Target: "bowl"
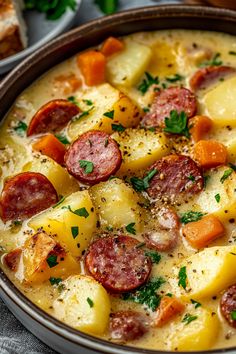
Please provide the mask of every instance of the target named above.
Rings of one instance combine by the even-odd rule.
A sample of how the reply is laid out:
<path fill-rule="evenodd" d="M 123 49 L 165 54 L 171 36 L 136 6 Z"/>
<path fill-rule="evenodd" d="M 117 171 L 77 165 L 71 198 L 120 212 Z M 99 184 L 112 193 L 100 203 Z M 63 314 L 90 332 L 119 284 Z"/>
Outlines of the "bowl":
<path fill-rule="evenodd" d="M 80 51 L 91 46 L 98 44 L 110 35 L 125 35 L 137 31 L 180 28 L 185 29 L 198 29 L 224 32 L 236 35 L 236 12 L 229 10 L 196 6 L 169 5 L 165 6 L 149 7 L 126 11 L 92 21 L 64 35 L 44 46 L 32 55 L 10 73 L 0 84 L 0 120 L 4 118 L 17 96 L 37 78 L 52 67 Z M 74 354 L 79 352 L 85 354 L 105 353 L 114 354 L 156 354 L 165 352 L 142 349 L 119 345 L 102 340 L 73 329 L 53 318 L 28 300 L 14 285 L 1 270 L 0 275 L 0 295 L 13 314 L 23 323 L 26 328 L 48 345 L 60 353 Z M 236 347 L 218 350 L 214 350 L 214 353 L 236 353 Z M 213 351 L 205 351 L 204 354 L 213 353 Z"/>

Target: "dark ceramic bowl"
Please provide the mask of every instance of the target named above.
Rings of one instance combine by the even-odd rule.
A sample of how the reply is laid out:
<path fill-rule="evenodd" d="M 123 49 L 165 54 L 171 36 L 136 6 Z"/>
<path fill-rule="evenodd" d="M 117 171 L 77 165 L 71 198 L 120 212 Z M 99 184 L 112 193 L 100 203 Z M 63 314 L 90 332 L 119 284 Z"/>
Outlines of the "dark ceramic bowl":
<path fill-rule="evenodd" d="M 95 20 L 76 29 L 62 36 L 40 49 L 21 64 L 4 79 L 0 86 L 0 120 L 2 120 L 14 101 L 20 93 L 36 79 L 52 67 L 80 51 L 91 46 L 98 44 L 110 35 L 118 36 L 140 31 L 181 28 L 186 29 L 198 29 L 224 32 L 236 35 L 236 12 L 228 10 L 190 6 L 161 6 L 157 7 L 150 7 L 132 10 Z M 85 334 L 71 328 L 53 318 L 33 304 L 22 294 L 15 287 L 0 270 L 0 295 L 8 307 L 21 322 L 35 335 L 48 345 L 63 354 L 90 354 L 99 353 L 122 354 L 133 354 L 137 353 L 156 354 L 162 352 L 117 345 Z M 214 353 L 230 352 L 236 354 L 236 348 L 214 351 Z M 203 353 L 213 353 L 213 351 L 206 351 Z"/>

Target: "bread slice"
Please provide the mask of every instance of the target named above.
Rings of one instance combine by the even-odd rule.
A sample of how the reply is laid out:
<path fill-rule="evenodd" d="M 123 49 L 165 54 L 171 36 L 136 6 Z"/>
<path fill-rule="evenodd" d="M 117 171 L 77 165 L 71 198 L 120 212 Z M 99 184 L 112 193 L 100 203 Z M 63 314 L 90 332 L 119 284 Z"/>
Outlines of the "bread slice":
<path fill-rule="evenodd" d="M 26 26 L 22 15 L 23 5 L 23 0 L 0 0 L 0 59 L 2 59 L 17 53 L 27 47 Z"/>

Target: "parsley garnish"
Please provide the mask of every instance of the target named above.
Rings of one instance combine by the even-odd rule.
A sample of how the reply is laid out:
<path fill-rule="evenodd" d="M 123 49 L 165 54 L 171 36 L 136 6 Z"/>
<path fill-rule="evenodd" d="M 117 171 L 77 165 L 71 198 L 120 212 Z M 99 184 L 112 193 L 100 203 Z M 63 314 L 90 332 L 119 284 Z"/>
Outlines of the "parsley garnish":
<path fill-rule="evenodd" d="M 78 106 L 79 106 L 79 102 L 77 100 L 75 96 L 69 96 L 67 99 L 68 101 Z"/>
<path fill-rule="evenodd" d="M 17 134 L 18 135 L 21 137 L 24 137 L 27 129 L 28 128 L 26 123 L 22 121 L 18 121 L 17 126 L 16 126 L 13 128 L 14 130 Z"/>
<path fill-rule="evenodd" d="M 180 81 L 184 79 L 184 77 L 178 74 L 176 74 L 171 77 L 167 77 L 164 79 L 168 82 L 173 83 L 177 81 Z"/>
<path fill-rule="evenodd" d="M 215 196 L 215 199 L 218 204 L 220 201 L 220 195 L 218 192 Z"/>
<path fill-rule="evenodd" d="M 47 261 L 49 267 L 52 268 L 56 266 L 58 264 L 57 259 L 57 255 L 49 255 L 49 256 L 46 261 Z"/>
<path fill-rule="evenodd" d="M 93 102 L 91 100 L 87 99 L 83 99 L 83 101 L 86 105 L 91 106 L 93 105 Z"/>
<path fill-rule="evenodd" d="M 22 225 L 22 221 L 18 220 L 14 220 L 13 223 L 14 226 L 21 226 Z"/>
<path fill-rule="evenodd" d="M 54 208 L 55 208 L 59 205 L 64 202 L 65 198 L 66 197 L 62 197 L 56 204 L 51 207 Z"/>
<path fill-rule="evenodd" d="M 190 180 L 193 182 L 195 181 L 195 177 L 193 175 L 189 175 L 188 178 Z"/>
<path fill-rule="evenodd" d="M 149 183 L 154 176 L 155 176 L 158 171 L 155 169 L 151 169 L 153 170 L 149 171 L 147 175 L 142 179 L 141 179 L 137 177 L 132 177 L 130 180 L 130 181 L 132 185 L 135 190 L 141 192 L 139 191 L 144 191 L 149 187 Z"/>
<path fill-rule="evenodd" d="M 84 169 L 85 174 L 89 174 L 93 172 L 94 166 L 93 162 L 85 160 L 79 160 L 80 167 Z"/>
<path fill-rule="evenodd" d="M 206 189 L 207 183 L 210 178 L 210 176 L 209 175 L 205 175 L 203 176 L 204 184 L 204 189 Z"/>
<path fill-rule="evenodd" d="M 67 209 L 72 213 L 79 216 L 87 218 L 89 215 L 89 214 L 85 207 L 78 209 L 77 209 L 73 211 L 70 206 L 63 206 L 62 209 Z"/>
<path fill-rule="evenodd" d="M 152 263 L 157 264 L 159 263 L 161 259 L 161 255 L 158 253 L 154 251 L 147 251 L 146 253 L 145 251 L 145 256 L 150 257 L 152 262 Z"/>
<path fill-rule="evenodd" d="M 112 124 L 112 130 L 115 131 L 121 132 L 125 131 L 125 127 L 121 124 Z"/>
<path fill-rule="evenodd" d="M 136 231 L 134 227 L 135 225 L 134 221 L 133 223 L 128 224 L 125 228 L 127 232 L 132 233 L 130 234 L 136 235 Z"/>
<path fill-rule="evenodd" d="M 236 170 L 236 165 L 235 165 L 231 163 L 229 163 L 229 165 L 235 172 Z"/>
<path fill-rule="evenodd" d="M 186 113 L 183 111 L 179 114 L 176 110 L 172 110 L 170 113 L 170 117 L 168 118 L 167 116 L 165 119 L 165 126 L 164 131 L 168 133 L 183 135 L 187 137 L 188 138 L 190 138 L 190 135 L 188 127 L 188 121 Z"/>
<path fill-rule="evenodd" d="M 91 309 L 94 305 L 94 303 L 88 296 L 87 301 Z"/>
<path fill-rule="evenodd" d="M 71 232 L 74 239 L 78 236 L 79 232 L 79 230 L 78 226 L 72 226 L 71 228 Z"/>
<path fill-rule="evenodd" d="M 173 294 L 171 293 L 167 293 L 166 296 L 171 297 L 173 297 Z"/>
<path fill-rule="evenodd" d="M 94 106 L 92 106 L 89 110 L 81 112 L 81 113 L 73 117 L 72 119 L 73 123 L 75 121 L 77 121 L 83 118 L 84 117 L 88 116 L 90 112 L 94 109 Z"/>
<path fill-rule="evenodd" d="M 70 144 L 70 143 L 66 136 L 62 134 L 55 134 L 55 136 L 62 144 L 66 145 Z"/>
<path fill-rule="evenodd" d="M 205 214 L 206 213 L 192 211 L 188 211 L 190 212 L 187 212 L 181 215 L 181 220 L 180 218 L 181 223 L 187 224 L 188 223 L 196 221 L 201 220 L 201 219 Z"/>
<path fill-rule="evenodd" d="M 143 109 L 144 113 L 146 113 L 150 111 L 150 108 L 148 107 L 144 107 Z"/>
<path fill-rule="evenodd" d="M 145 75 L 146 77 L 138 87 L 138 89 L 143 95 L 147 92 L 151 85 L 152 86 L 154 84 L 158 85 L 159 83 L 159 78 L 157 77 L 153 77 L 150 73 L 146 72 L 145 71 Z"/>
<path fill-rule="evenodd" d="M 108 111 L 103 114 L 104 116 L 109 118 L 112 119 L 114 118 L 114 110 L 110 111 Z"/>
<path fill-rule="evenodd" d="M 191 299 L 191 302 L 194 306 L 196 310 L 198 307 L 201 307 L 201 303 L 198 302 L 193 299 Z"/>
<path fill-rule="evenodd" d="M 233 170 L 232 168 L 227 170 L 226 170 L 223 175 L 220 179 L 220 182 L 223 184 L 226 179 L 232 174 Z"/>
<path fill-rule="evenodd" d="M 135 301 L 133 302 L 145 305 L 153 311 L 155 311 L 158 306 L 160 302 L 161 297 L 156 292 L 156 290 L 160 288 L 161 285 L 165 283 L 165 281 L 163 278 L 159 277 L 160 278 L 155 278 L 139 288 L 134 292 L 126 293 L 123 294 L 123 299 L 126 300 Z"/>
<path fill-rule="evenodd" d="M 231 319 L 235 321 L 236 321 L 236 310 L 232 310 L 234 311 L 231 311 L 230 316 L 231 314 Z"/>
<path fill-rule="evenodd" d="M 200 66 L 202 67 L 203 66 L 221 66 L 223 64 L 222 60 L 220 60 L 221 55 L 220 53 L 216 53 L 212 59 L 208 61 L 203 62 Z"/>
<path fill-rule="evenodd" d="M 62 283 L 62 279 L 60 278 L 50 277 L 49 282 L 50 280 L 51 285 L 58 285 L 61 281 Z"/>
<path fill-rule="evenodd" d="M 184 266 L 180 268 L 178 275 L 179 280 L 178 283 L 179 286 L 182 286 L 183 289 L 186 289 L 187 283 L 186 284 L 187 277 L 186 270 L 186 266 Z"/>
<path fill-rule="evenodd" d="M 187 312 L 182 320 L 182 322 L 186 324 L 187 325 L 198 318 L 198 316 L 194 316 L 188 313 Z"/>
<path fill-rule="evenodd" d="M 73 11 L 77 10 L 76 9 L 76 1 L 74 0 L 56 0 L 52 1 L 44 0 L 25 0 L 25 5 L 26 9 L 35 10 L 39 12 L 44 13 L 46 14 L 46 18 L 50 20 L 57 20 L 66 12 L 67 8 L 69 8 Z"/>
<path fill-rule="evenodd" d="M 228 53 L 231 55 L 236 55 L 236 51 L 229 51 Z"/>
<path fill-rule="evenodd" d="M 94 0 L 95 4 L 97 4 L 102 12 L 107 15 L 112 14 L 116 12 L 118 8 L 118 0 Z"/>

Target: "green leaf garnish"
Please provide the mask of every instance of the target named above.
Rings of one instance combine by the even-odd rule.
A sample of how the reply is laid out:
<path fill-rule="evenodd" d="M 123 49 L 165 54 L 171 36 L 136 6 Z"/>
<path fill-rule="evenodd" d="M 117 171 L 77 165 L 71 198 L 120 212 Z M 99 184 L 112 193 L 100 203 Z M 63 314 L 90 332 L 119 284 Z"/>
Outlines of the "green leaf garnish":
<path fill-rule="evenodd" d="M 70 206 L 63 206 L 62 209 L 67 209 L 72 213 L 78 216 L 85 217 L 86 219 L 89 215 L 89 214 L 85 207 L 79 209 L 73 210 L 72 210 Z"/>
<path fill-rule="evenodd" d="M 161 255 L 158 253 L 154 251 L 147 251 L 146 253 L 145 251 L 145 256 L 150 257 L 152 262 L 152 263 L 157 264 L 159 263 L 161 259 Z"/>
<path fill-rule="evenodd" d="M 145 71 L 145 75 L 146 77 L 138 87 L 138 89 L 143 95 L 147 92 L 151 85 L 152 86 L 154 84 L 158 85 L 159 83 L 159 78 L 157 77 L 153 77 L 150 73 L 146 72 Z"/>
<path fill-rule="evenodd" d="M 67 99 L 68 101 L 78 106 L 79 106 L 79 102 L 77 100 L 75 96 L 69 96 Z"/>
<path fill-rule="evenodd" d="M 16 126 L 13 128 L 14 130 L 17 134 L 18 135 L 21 137 L 24 137 L 28 127 L 26 123 L 22 121 L 18 121 Z"/>
<path fill-rule="evenodd" d="M 74 239 L 78 236 L 79 232 L 79 227 L 77 226 L 72 226 L 71 228 L 71 232 Z"/>
<path fill-rule="evenodd" d="M 91 309 L 94 305 L 94 303 L 88 296 L 87 301 Z"/>
<path fill-rule="evenodd" d="M 49 267 L 52 268 L 56 266 L 58 264 L 57 259 L 57 255 L 49 255 L 49 256 L 46 261 L 47 261 Z"/>
<path fill-rule="evenodd" d="M 112 14 L 116 12 L 118 8 L 119 2 L 118 0 L 94 0 L 95 4 L 97 4 L 102 12 L 107 15 Z"/>
<path fill-rule="evenodd" d="M 103 114 L 104 116 L 109 118 L 112 119 L 114 118 L 114 110 L 110 111 L 108 111 Z"/>
<path fill-rule="evenodd" d="M 184 78 L 184 77 L 178 74 L 176 74 L 171 77 L 167 77 L 164 79 L 168 82 L 172 83 L 183 80 Z"/>
<path fill-rule="evenodd" d="M 187 312 L 182 320 L 182 322 L 186 324 L 187 325 L 198 318 L 198 316 L 194 316 L 188 313 Z"/>
<path fill-rule="evenodd" d="M 92 106 L 89 110 L 85 111 L 82 112 L 72 118 L 72 120 L 73 122 L 78 121 L 83 118 L 89 115 L 90 113 L 94 108 L 94 106 Z"/>
<path fill-rule="evenodd" d="M 164 130 L 165 132 L 174 134 L 183 135 L 187 137 L 188 138 L 190 138 L 190 135 L 188 127 L 188 119 L 186 114 L 183 110 L 180 114 L 175 110 L 172 110 L 170 113 L 170 117 L 168 118 L 167 116 L 165 119 L 165 126 Z"/>
<path fill-rule="evenodd" d="M 70 143 L 66 136 L 62 134 L 55 134 L 55 136 L 62 144 L 66 145 L 70 144 Z"/>
<path fill-rule="evenodd" d="M 91 100 L 87 99 L 83 99 L 83 101 L 86 105 L 91 106 L 93 105 L 93 102 Z"/>
<path fill-rule="evenodd" d="M 89 174 L 93 172 L 94 166 L 93 162 L 85 160 L 79 160 L 80 167 L 84 169 L 85 174 Z"/>
<path fill-rule="evenodd" d="M 182 214 L 180 219 L 181 223 L 187 224 L 188 223 L 197 221 L 202 219 L 202 218 L 205 214 L 206 213 L 191 211 L 187 212 Z"/>
<path fill-rule="evenodd" d="M 62 283 L 62 279 L 60 278 L 50 277 L 49 280 L 52 286 L 53 285 L 58 285 L 61 281 Z"/>
<path fill-rule="evenodd" d="M 223 175 L 220 179 L 220 182 L 223 184 L 226 179 L 233 173 L 233 169 L 232 168 L 227 170 L 226 170 Z"/>
<path fill-rule="evenodd" d="M 155 169 L 151 169 L 153 170 L 149 171 L 147 175 L 142 179 L 141 179 L 137 177 L 132 177 L 130 180 L 130 181 L 132 185 L 135 190 L 141 192 L 139 191 L 144 191 L 149 187 L 149 183 L 154 176 L 155 176 L 158 171 Z"/>
<path fill-rule="evenodd" d="M 125 131 L 125 127 L 121 124 L 112 124 L 112 130 L 114 131 L 121 132 Z"/>
<path fill-rule="evenodd" d="M 207 61 L 204 62 L 200 64 L 200 67 L 209 66 L 221 66 L 223 64 L 222 60 L 220 60 L 221 55 L 220 53 L 216 53 L 211 60 Z"/>
<path fill-rule="evenodd" d="M 128 224 L 125 228 L 127 232 L 132 233 L 130 234 L 136 235 L 136 231 L 134 227 L 135 225 L 134 221 L 133 223 Z"/>
<path fill-rule="evenodd" d="M 196 309 L 201 306 L 201 303 L 198 302 L 193 299 L 191 299 L 191 303 L 194 305 L 195 309 Z"/>
<path fill-rule="evenodd" d="M 25 4 L 25 8 L 31 10 L 35 10 L 39 12 L 44 13 L 46 14 L 46 18 L 50 20 L 57 20 L 66 12 L 67 8 L 69 8 L 73 11 L 77 10 L 76 9 L 76 0 L 54 0 L 50 1 L 46 0 L 24 0 Z"/>
<path fill-rule="evenodd" d="M 187 281 L 186 266 L 184 266 L 180 268 L 178 275 L 178 280 L 179 278 L 178 285 L 180 286 L 184 289 L 186 289 L 187 284 L 186 281 Z"/>
<path fill-rule="evenodd" d="M 218 192 L 215 196 L 215 199 L 218 204 L 220 201 L 220 195 Z"/>
<path fill-rule="evenodd" d="M 231 311 L 230 316 L 231 314 L 231 319 L 235 321 L 236 321 L 236 310 L 232 310 L 234 311 Z"/>
<path fill-rule="evenodd" d="M 61 197 L 61 198 L 56 204 L 52 206 L 52 208 L 56 208 L 58 206 L 62 203 L 64 202 L 65 198 L 66 197 Z"/>

